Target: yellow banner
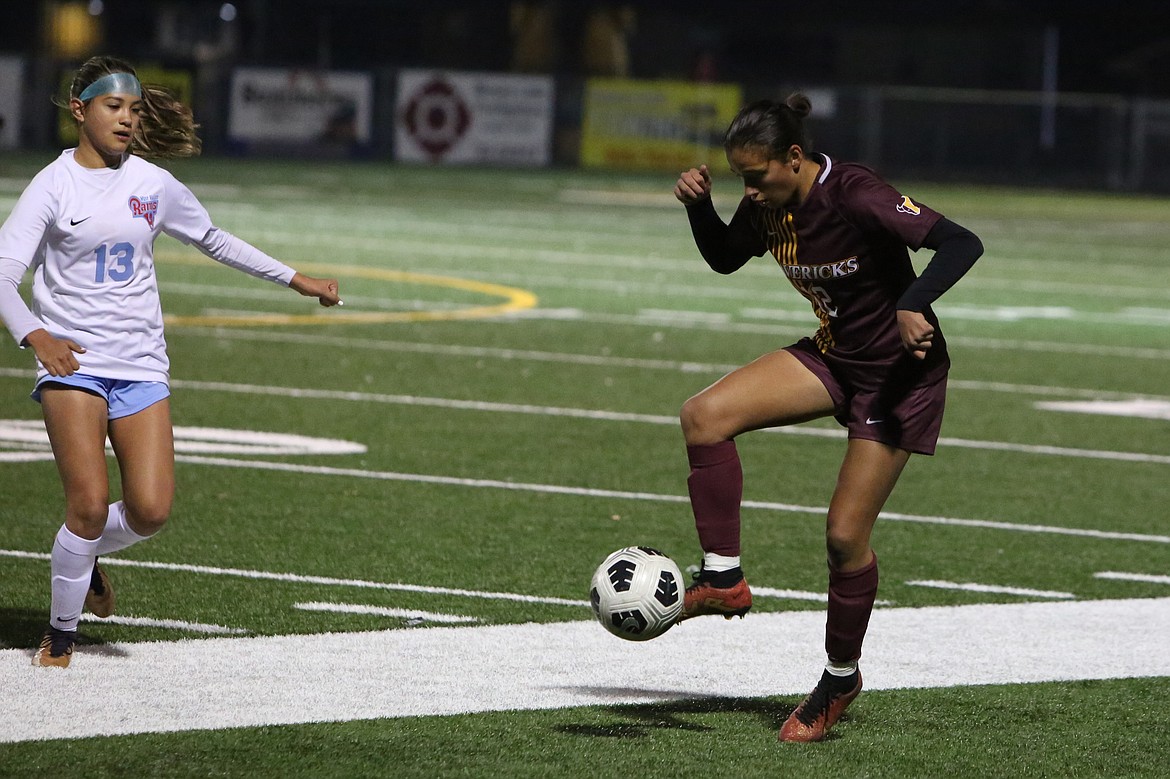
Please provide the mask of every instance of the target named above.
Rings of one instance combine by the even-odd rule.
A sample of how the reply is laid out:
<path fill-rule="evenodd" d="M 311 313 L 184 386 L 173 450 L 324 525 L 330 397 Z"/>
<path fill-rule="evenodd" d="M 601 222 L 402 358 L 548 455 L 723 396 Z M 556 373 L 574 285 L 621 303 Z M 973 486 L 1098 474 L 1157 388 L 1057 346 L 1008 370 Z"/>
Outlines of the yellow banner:
<path fill-rule="evenodd" d="M 665 81 L 639 81 L 623 79 L 590 79 L 586 84 L 581 146 L 581 164 L 585 167 L 643 170 L 680 170 L 704 163 L 719 165 L 724 158 L 722 135 L 743 103 L 739 85 Z"/>

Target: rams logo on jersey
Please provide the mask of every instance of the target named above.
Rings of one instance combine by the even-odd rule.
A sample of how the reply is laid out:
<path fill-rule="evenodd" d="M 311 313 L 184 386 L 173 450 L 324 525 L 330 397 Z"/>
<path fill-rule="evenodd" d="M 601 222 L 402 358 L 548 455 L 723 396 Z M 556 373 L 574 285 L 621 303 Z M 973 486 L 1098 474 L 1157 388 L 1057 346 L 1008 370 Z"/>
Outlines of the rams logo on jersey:
<path fill-rule="evenodd" d="M 130 197 L 127 203 L 134 218 L 143 218 L 152 230 L 154 227 L 155 217 L 157 213 L 159 204 L 159 198 L 157 194 L 152 196 L 134 196 Z"/>
<path fill-rule="evenodd" d="M 896 207 L 899 212 L 906 213 L 916 216 L 920 215 L 922 209 L 917 204 L 913 203 L 908 196 L 903 196 L 901 202 Z"/>

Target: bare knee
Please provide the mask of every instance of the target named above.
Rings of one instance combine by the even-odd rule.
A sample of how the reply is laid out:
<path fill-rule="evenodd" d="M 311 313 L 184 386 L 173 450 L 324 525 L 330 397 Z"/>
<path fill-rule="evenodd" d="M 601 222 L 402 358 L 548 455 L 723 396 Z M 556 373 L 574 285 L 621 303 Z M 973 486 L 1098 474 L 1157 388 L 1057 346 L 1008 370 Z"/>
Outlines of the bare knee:
<path fill-rule="evenodd" d="M 131 502 L 125 500 L 126 520 L 132 530 L 140 536 L 151 536 L 160 530 L 165 524 L 169 516 L 171 505 L 171 499 L 167 496 Z"/>
<path fill-rule="evenodd" d="M 680 414 L 680 421 L 685 440 L 688 445 L 697 445 L 712 444 L 729 439 L 731 436 L 718 425 L 718 418 L 711 400 L 703 392 L 691 397 L 683 404 Z"/>
<path fill-rule="evenodd" d="M 826 531 L 826 547 L 829 563 L 834 568 L 840 570 L 854 570 L 867 564 L 870 553 L 870 535 L 868 531 L 862 531 L 849 523 L 830 521 Z"/>
<path fill-rule="evenodd" d="M 67 495 L 66 525 L 70 531 L 81 538 L 94 539 L 100 537 L 105 526 L 108 514 L 108 495 L 103 492 L 96 492 L 84 495 L 77 494 Z"/>

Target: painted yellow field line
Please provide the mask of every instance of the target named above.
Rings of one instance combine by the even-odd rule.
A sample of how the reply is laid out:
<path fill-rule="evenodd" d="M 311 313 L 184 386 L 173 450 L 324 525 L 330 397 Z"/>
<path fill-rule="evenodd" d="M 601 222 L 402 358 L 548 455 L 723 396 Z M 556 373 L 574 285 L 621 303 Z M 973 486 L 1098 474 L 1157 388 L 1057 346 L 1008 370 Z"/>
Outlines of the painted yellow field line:
<path fill-rule="evenodd" d="M 538 296 L 526 290 L 482 281 L 389 269 L 360 266 L 306 263 L 298 267 L 305 272 L 339 278 L 361 278 L 403 284 L 412 284 L 456 290 L 503 300 L 490 304 L 469 306 L 464 308 L 385 312 L 337 311 L 321 311 L 310 314 L 261 313 L 238 315 L 166 315 L 163 321 L 169 326 L 275 326 L 309 324 L 316 325 L 401 323 L 405 322 L 446 321 L 490 318 L 536 307 Z M 201 264 L 201 259 L 177 254 L 161 254 L 158 258 L 169 264 Z"/>

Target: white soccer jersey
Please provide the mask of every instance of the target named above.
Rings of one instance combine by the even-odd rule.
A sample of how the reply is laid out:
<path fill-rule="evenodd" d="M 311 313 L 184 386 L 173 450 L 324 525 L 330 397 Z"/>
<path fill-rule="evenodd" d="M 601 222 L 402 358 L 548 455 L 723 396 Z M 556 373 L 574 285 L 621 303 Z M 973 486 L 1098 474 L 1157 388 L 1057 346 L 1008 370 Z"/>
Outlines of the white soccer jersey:
<path fill-rule="evenodd" d="M 18 344 L 32 331 L 43 328 L 56 337 L 72 339 L 87 350 L 76 356 L 82 373 L 113 379 L 167 382 L 169 368 L 153 254 L 154 241 L 161 231 L 197 248 L 217 261 L 287 286 L 296 271 L 215 226 L 192 192 L 165 170 L 136 156 L 127 156 L 118 169 L 87 169 L 77 163 L 70 148 L 39 173 L 29 184 L 0 230 L 0 315 Z M 16 290 L 29 268 L 34 272 L 31 312 Z M 48 373 L 38 362 L 38 379 Z"/>

